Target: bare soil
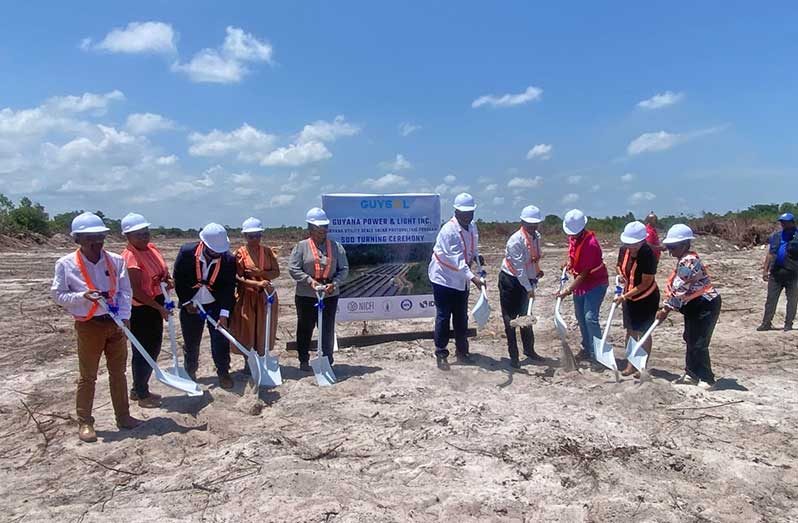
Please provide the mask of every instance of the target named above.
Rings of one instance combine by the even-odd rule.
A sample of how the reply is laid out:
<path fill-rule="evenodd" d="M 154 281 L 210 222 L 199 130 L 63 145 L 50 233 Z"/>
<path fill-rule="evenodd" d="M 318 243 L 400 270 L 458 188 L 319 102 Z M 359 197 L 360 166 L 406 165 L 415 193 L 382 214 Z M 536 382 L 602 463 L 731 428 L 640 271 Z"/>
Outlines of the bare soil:
<path fill-rule="evenodd" d="M 0 461 L 0 521 L 348 521 L 798 521 L 798 364 L 798 332 L 756 333 L 766 290 L 758 275 L 763 251 L 742 251 L 713 238 L 697 242 L 723 297 L 723 310 L 711 348 L 713 366 L 720 380 L 715 391 L 671 384 L 683 367 L 682 319 L 676 314 L 655 334 L 651 383 L 627 378 L 616 384 L 611 373 L 561 373 L 558 368 L 559 342 L 552 326 L 554 275 L 563 251 L 561 242 L 548 246 L 543 265 L 546 274 L 536 305 L 536 349 L 549 359 L 511 373 L 498 308 L 495 272 L 490 283 L 493 319 L 471 342 L 477 364 L 441 372 L 435 366 L 432 341 L 396 342 L 363 348 L 342 348 L 336 356 L 337 386 L 321 390 L 312 376 L 299 375 L 295 354 L 282 350 L 294 331 L 293 287 L 286 275 L 278 280 L 282 301 L 278 348 L 286 383 L 256 396 L 238 372 L 233 392 L 218 388 L 206 338 L 198 374 L 206 395 L 187 399 L 155 382 L 153 389 L 166 397 L 162 408 L 145 410 L 133 404 L 131 413 L 147 421 L 133 432 L 116 430 L 104 368 L 98 380 L 95 413 L 99 442 L 85 445 L 78 440 L 73 408 L 77 367 L 72 320 L 48 298 L 53 262 L 72 247 L 64 240 L 31 246 L 6 241 L 0 260 Z M 370 333 L 432 330 L 432 321 L 369 322 Z M 482 246 L 491 267 L 499 267 L 503 246 L 498 239 Z M 610 339 L 622 359 L 624 342 L 618 314 Z M 572 347 L 579 344 L 570 302 L 565 305 Z M 364 325 L 352 323 L 338 326 L 341 335 L 357 335 Z M 161 241 L 167 259 L 173 259 L 180 241 Z M 674 262 L 663 257 L 659 280 L 663 283 Z M 615 262 L 615 246 L 604 251 L 610 266 Z M 290 245 L 280 245 L 280 260 L 285 264 Z M 782 302 L 775 324 L 784 321 Z M 244 365 L 234 357 L 234 370 Z M 159 361 L 168 366 L 168 352 Z M 107 246 L 118 253 L 121 244 Z"/>

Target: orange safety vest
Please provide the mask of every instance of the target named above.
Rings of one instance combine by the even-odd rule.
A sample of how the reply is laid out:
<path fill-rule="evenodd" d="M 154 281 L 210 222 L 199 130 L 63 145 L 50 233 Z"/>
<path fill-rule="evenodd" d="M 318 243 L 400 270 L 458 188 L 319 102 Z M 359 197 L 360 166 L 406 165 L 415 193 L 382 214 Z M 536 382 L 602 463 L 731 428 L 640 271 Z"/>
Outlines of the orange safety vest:
<path fill-rule="evenodd" d="M 535 248 L 532 238 L 525 228 L 521 226 L 520 230 L 522 233 L 524 238 L 524 242 L 530 254 L 530 260 L 533 265 L 540 260 L 540 255 L 539 248 Z M 517 270 L 513 267 L 509 258 L 505 257 L 504 263 L 508 270 L 515 276 L 517 276 Z M 530 279 L 534 278 L 538 275 L 531 275 Z"/>
<path fill-rule="evenodd" d="M 620 268 L 622 274 L 627 282 L 625 287 L 624 292 L 628 292 L 632 288 L 633 288 L 641 282 L 634 282 L 634 278 L 637 267 L 637 258 L 635 258 L 629 270 L 626 271 L 627 264 L 631 255 L 629 250 L 627 249 L 625 253 L 623 261 Z M 651 295 L 657 288 L 656 280 L 653 280 L 646 290 L 632 298 L 630 298 L 630 301 L 639 301 Z"/>
<path fill-rule="evenodd" d="M 320 283 L 328 281 L 330 274 L 332 265 L 335 258 L 332 248 L 332 244 L 329 238 L 325 243 L 326 251 L 328 260 L 325 268 L 322 272 L 321 265 L 321 256 L 317 247 L 312 239 L 308 239 L 311 251 L 314 257 L 314 279 Z"/>
<path fill-rule="evenodd" d="M 210 277 L 206 283 L 203 278 L 200 258 L 203 256 L 205 247 L 204 242 L 200 241 L 195 251 L 195 273 L 197 281 L 193 288 L 198 288 L 205 286 L 212 291 L 212 287 L 216 280 L 220 271 L 222 260 L 219 258 Z"/>
<path fill-rule="evenodd" d="M 694 299 L 714 290 L 714 288 L 710 283 L 700 289 L 681 298 L 683 305 L 688 303 Z M 678 263 L 676 268 L 674 269 L 667 281 L 666 291 L 669 296 L 673 296 L 673 288 L 672 283 L 677 274 Z M 698 257 L 697 253 L 693 252 L 688 252 L 687 254 Z M 707 277 L 709 277 L 708 271 L 706 271 L 706 266 L 704 266 Z"/>
<path fill-rule="evenodd" d="M 116 293 L 116 269 L 110 257 L 103 249 L 102 254 L 104 256 L 111 286 L 108 292 L 109 296 L 109 302 L 112 304 Z M 89 291 L 98 291 L 90 276 L 80 253 L 80 249 L 75 251 L 76 257 L 76 262 L 86 285 Z M 99 302 L 93 302 L 91 307 L 86 316 L 83 317 L 75 316 L 75 320 L 83 322 L 88 321 L 94 317 L 99 307 Z"/>
<path fill-rule="evenodd" d="M 433 251 L 433 255 L 439 264 L 451 270 L 459 272 L 461 270 L 456 266 L 443 260 L 437 253 Z M 470 259 L 468 255 L 468 247 L 465 238 L 463 234 L 462 228 L 459 228 L 459 233 L 463 245 L 463 249 L 464 257 L 466 265 L 469 265 Z M 455 218 L 449 220 L 458 225 Z M 471 234 L 472 240 L 473 242 L 473 234 Z M 474 250 L 477 248 L 474 246 Z"/>

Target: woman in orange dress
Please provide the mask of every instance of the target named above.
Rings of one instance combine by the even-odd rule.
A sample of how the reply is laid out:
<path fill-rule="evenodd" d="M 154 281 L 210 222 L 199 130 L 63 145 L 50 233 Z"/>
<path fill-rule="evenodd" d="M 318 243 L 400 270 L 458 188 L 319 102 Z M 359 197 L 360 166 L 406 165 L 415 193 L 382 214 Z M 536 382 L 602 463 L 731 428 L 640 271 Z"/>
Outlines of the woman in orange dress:
<path fill-rule="evenodd" d="M 266 312 L 266 302 L 269 295 L 273 295 L 270 339 L 269 348 L 274 349 L 276 337 L 279 305 L 276 293 L 272 285 L 271 281 L 279 276 L 280 272 L 277 259 L 272 249 L 261 244 L 263 228 L 261 221 L 255 218 L 249 218 L 242 224 L 242 231 L 247 243 L 235 251 L 238 284 L 236 302 L 231 320 L 231 332 L 244 346 L 255 349 L 263 356 L 265 348 Z M 243 372 L 250 373 L 245 359 Z M 231 345 L 231 350 L 237 352 Z"/>

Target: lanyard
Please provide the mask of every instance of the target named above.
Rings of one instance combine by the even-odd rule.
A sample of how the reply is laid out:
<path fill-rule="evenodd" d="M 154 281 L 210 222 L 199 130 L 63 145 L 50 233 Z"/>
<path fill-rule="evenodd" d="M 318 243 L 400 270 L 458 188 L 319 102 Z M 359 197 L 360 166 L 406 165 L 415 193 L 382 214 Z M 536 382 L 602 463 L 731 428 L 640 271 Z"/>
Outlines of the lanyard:
<path fill-rule="evenodd" d="M 104 250 L 101 255 L 104 257 L 110 283 L 109 298 L 109 302 L 112 304 L 116 293 L 116 270 L 110 258 Z M 90 291 L 97 291 L 96 287 L 89 274 L 79 250 L 76 250 L 76 262 L 86 285 Z M 99 302 L 93 302 L 92 306 L 85 317 L 78 317 L 78 321 L 88 321 L 94 316 L 99 306 Z"/>
<path fill-rule="evenodd" d="M 212 287 L 216 280 L 220 271 L 221 265 L 221 260 L 218 260 L 215 265 L 213 272 L 208 280 L 203 273 L 201 266 L 201 257 L 203 256 L 205 247 L 204 242 L 199 242 L 194 254 L 195 256 L 195 271 L 197 283 L 194 288 L 204 286 L 212 290 Z"/>
<path fill-rule="evenodd" d="M 314 258 L 314 279 L 318 281 L 323 280 L 328 280 L 330 273 L 334 256 L 333 258 L 332 244 L 329 239 L 326 240 L 325 245 L 327 256 L 327 263 L 323 273 L 321 267 L 321 256 L 312 238 L 309 238 L 308 240 L 312 254 Z"/>

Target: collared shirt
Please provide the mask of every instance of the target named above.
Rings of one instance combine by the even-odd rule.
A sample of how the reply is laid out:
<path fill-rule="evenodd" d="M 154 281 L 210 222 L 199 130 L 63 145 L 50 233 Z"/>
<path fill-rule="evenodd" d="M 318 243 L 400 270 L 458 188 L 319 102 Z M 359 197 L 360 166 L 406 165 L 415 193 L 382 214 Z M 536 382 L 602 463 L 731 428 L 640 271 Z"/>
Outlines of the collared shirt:
<path fill-rule="evenodd" d="M 603 253 L 600 245 L 593 231 L 587 231 L 577 240 L 577 236 L 569 236 L 569 260 L 571 272 L 576 276 L 587 271 L 588 275 L 574 290 L 574 295 L 578 296 L 586 294 L 593 289 L 603 285 L 608 285 L 608 272 L 603 261 Z"/>
<path fill-rule="evenodd" d="M 690 252 L 683 256 L 679 261 L 676 268 L 669 279 L 666 291 L 666 298 L 665 305 L 671 309 L 678 310 L 694 299 L 702 298 L 710 302 L 719 295 L 712 285 L 706 268 L 696 253 Z"/>
<path fill-rule="evenodd" d="M 166 281 L 169 275 L 168 268 L 160 252 L 153 243 L 149 243 L 144 251 L 129 245 L 123 250 L 122 255 L 128 269 L 136 269 L 141 271 L 141 291 L 147 296 L 153 299 L 162 294 L 161 283 Z M 141 305 L 134 297 L 133 305 Z"/>
<path fill-rule="evenodd" d="M 433 283 L 457 290 L 468 290 L 469 282 L 475 276 L 469 265 L 479 257 L 478 242 L 479 238 L 476 223 L 472 222 L 467 230 L 462 228 L 457 219 L 453 218 L 443 225 L 437 236 L 428 270 L 429 279 Z"/>
<path fill-rule="evenodd" d="M 500 270 L 511 276 L 515 276 L 528 292 L 533 290 L 539 272 L 539 265 L 538 261 L 542 256 L 540 246 L 540 240 L 541 236 L 538 230 L 529 235 L 531 242 L 531 251 L 527 241 L 523 230 L 519 229 L 507 240 L 505 257 Z"/>
<path fill-rule="evenodd" d="M 206 285 L 200 285 L 192 300 L 204 305 L 210 304 L 216 301 L 211 292 Z M 205 256 L 203 254 L 200 258 L 202 277 L 203 281 L 207 281 L 211 273 L 211 269 L 218 263 L 220 262 L 219 258 L 214 258 L 209 262 L 207 261 Z M 220 310 L 220 316 L 229 317 L 229 311 L 225 310 Z"/>
<path fill-rule="evenodd" d="M 311 287 L 311 283 L 315 278 L 315 269 L 317 261 L 322 272 L 326 272 L 327 267 L 330 263 L 329 279 L 334 285 L 334 292 L 329 296 L 337 296 L 340 291 L 340 287 L 348 277 L 349 271 L 349 265 L 345 250 L 339 242 L 330 239 L 331 248 L 336 253 L 332 256 L 327 256 L 326 241 L 316 247 L 320 260 L 316 260 L 310 245 L 311 239 L 306 239 L 297 243 L 292 251 L 289 262 L 289 275 L 297 282 L 296 291 L 296 296 L 316 297 L 316 291 Z"/>
<path fill-rule="evenodd" d="M 87 316 L 94 303 L 83 296 L 89 289 L 77 264 L 75 252 L 71 252 L 58 260 L 55 265 L 55 272 L 53 282 L 51 286 L 51 295 L 56 302 L 75 317 L 83 317 Z M 116 254 L 104 251 L 96 264 L 92 263 L 80 253 L 89 276 L 97 291 L 104 292 L 110 291 L 112 287 L 105 257 L 109 257 L 115 269 L 117 278 L 116 286 L 115 303 L 119 308 L 118 317 L 123 320 L 129 319 L 131 315 L 132 290 L 123 258 Z M 103 311 L 98 311 L 96 315 L 102 315 Z"/>

